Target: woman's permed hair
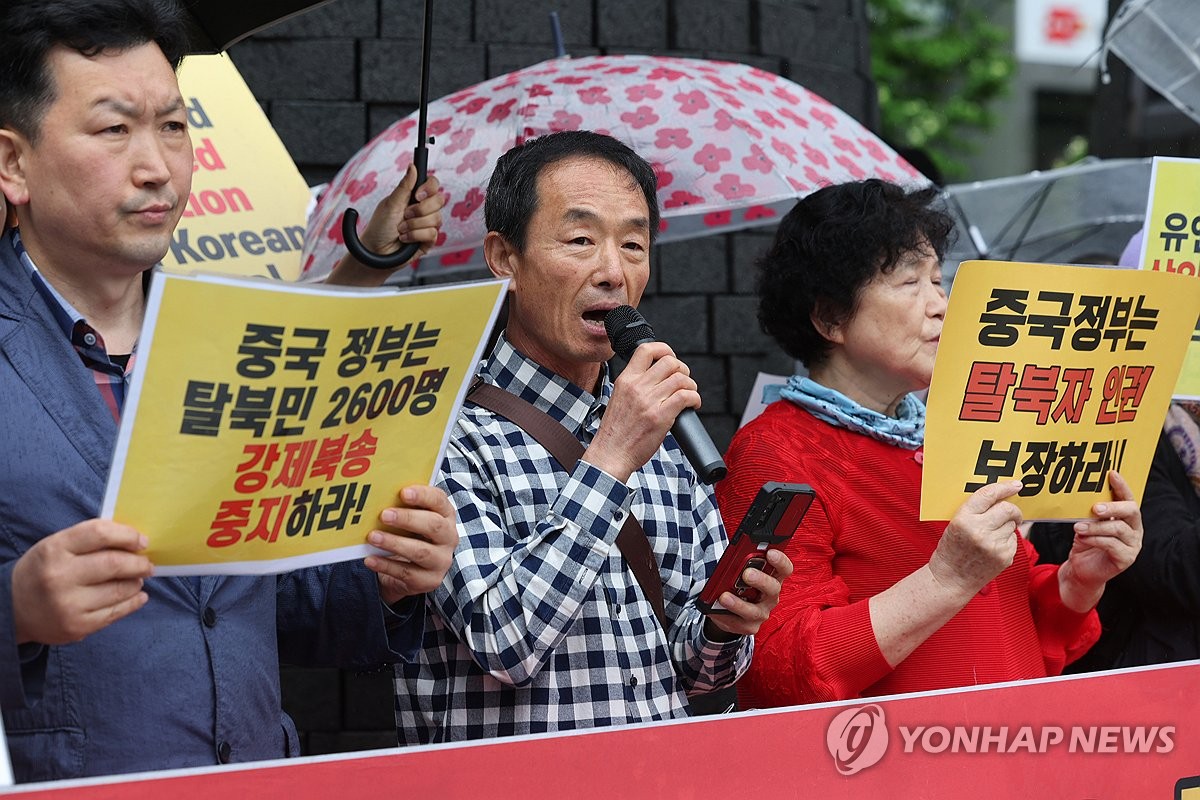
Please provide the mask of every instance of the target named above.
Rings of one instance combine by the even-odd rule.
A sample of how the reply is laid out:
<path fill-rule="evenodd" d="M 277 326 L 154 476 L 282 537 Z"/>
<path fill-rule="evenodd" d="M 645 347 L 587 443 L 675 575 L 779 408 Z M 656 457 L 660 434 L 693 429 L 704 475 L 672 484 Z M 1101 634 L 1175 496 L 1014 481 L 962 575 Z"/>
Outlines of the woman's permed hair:
<path fill-rule="evenodd" d="M 785 352 L 811 368 L 827 359 L 831 345 L 813 323 L 814 317 L 832 327 L 852 318 L 862 288 L 879 274 L 891 271 L 903 255 L 929 245 L 940 262 L 949 244 L 954 224 L 948 215 L 933 205 L 939 194 L 933 187 L 911 191 L 877 179 L 827 186 L 800 200 L 783 218 L 771 247 L 758 261 L 759 322 L 765 332 L 776 340 Z"/>

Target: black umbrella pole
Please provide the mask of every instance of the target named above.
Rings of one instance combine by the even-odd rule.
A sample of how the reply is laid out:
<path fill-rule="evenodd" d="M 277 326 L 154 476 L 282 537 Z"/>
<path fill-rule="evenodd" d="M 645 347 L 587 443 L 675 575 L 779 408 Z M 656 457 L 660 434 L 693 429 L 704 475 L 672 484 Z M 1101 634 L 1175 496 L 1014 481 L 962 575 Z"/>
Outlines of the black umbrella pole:
<path fill-rule="evenodd" d="M 417 180 L 414 188 L 418 188 L 425 183 L 427 176 L 428 148 L 427 135 L 427 114 L 432 28 L 432 0 L 425 0 L 423 23 L 422 56 L 418 117 L 418 143 L 414 150 L 413 163 L 417 171 Z M 347 249 L 354 258 L 367 267 L 383 270 L 392 270 L 404 264 L 416 254 L 420 246 L 415 242 L 405 246 L 395 253 L 386 255 L 374 253 L 366 248 L 357 234 L 358 211 L 347 207 L 342 220 L 343 239 Z"/>
<path fill-rule="evenodd" d="M 422 55 L 418 115 L 418 140 L 417 151 L 421 151 L 427 144 L 427 109 L 429 97 L 429 83 L 431 52 L 432 26 L 432 0 L 425 0 L 423 17 Z M 420 168 L 424 176 L 424 161 Z M 418 156 L 415 151 L 414 156 L 414 164 Z"/>

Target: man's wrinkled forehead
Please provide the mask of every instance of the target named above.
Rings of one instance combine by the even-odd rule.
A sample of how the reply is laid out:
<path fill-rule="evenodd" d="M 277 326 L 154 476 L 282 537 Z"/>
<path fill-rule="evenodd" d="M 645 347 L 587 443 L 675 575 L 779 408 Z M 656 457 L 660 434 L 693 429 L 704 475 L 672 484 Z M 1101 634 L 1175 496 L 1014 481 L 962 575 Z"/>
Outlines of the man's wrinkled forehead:
<path fill-rule="evenodd" d="M 563 213 L 563 221 L 567 223 L 581 223 L 591 225 L 598 225 L 606 222 L 594 210 L 580 207 L 568 207 Z M 636 213 L 621 220 L 617 224 L 622 230 L 635 230 L 649 233 L 649 217 L 645 215 L 638 215 Z"/>

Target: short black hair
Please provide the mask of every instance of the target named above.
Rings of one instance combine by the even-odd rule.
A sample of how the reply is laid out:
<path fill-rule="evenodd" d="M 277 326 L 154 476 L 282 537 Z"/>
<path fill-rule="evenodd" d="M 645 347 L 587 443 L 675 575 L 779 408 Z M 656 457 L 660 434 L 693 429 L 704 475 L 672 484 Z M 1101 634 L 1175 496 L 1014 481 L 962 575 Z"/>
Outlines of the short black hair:
<path fill-rule="evenodd" d="M 590 131 L 561 131 L 526 140 L 507 151 L 498 159 L 487 188 L 484 211 L 487 231 L 500 233 L 519 253 L 524 251 L 528 226 L 538 206 L 537 181 L 544 170 L 557 162 L 571 158 L 595 158 L 604 160 L 628 173 L 644 194 L 649 212 L 650 236 L 652 243 L 658 232 L 660 212 L 657 200 L 657 179 L 652 167 L 626 144 L 610 136 Z"/>
<path fill-rule="evenodd" d="M 771 248 L 758 260 L 757 292 L 759 301 L 758 315 L 761 328 L 778 342 L 784 351 L 810 368 L 826 361 L 831 345 L 811 321 L 815 313 L 826 325 L 839 325 L 853 316 L 862 288 L 879 274 L 890 272 L 905 254 L 919 250 L 927 241 L 939 261 L 943 258 L 953 231 L 953 222 L 945 212 L 933 205 L 940 194 L 934 187 L 910 191 L 877 178 L 825 187 L 800 200 L 782 219 Z"/>
<path fill-rule="evenodd" d="M 48 66 L 48 55 L 54 47 L 61 46 L 91 57 L 106 51 L 121 51 L 149 43 L 156 44 L 173 68 L 177 68 L 188 49 L 189 30 L 185 13 L 175 0 L 3 0 L 0 4 L 0 126 L 20 133 L 32 141 L 36 141 L 43 116 L 57 95 Z"/>

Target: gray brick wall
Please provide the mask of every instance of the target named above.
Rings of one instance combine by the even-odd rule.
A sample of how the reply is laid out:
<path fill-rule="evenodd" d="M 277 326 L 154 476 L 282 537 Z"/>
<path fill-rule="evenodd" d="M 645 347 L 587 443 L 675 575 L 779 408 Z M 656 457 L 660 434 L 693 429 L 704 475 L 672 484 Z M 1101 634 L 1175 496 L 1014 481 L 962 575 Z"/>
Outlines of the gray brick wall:
<path fill-rule="evenodd" d="M 750 0 L 678 0 L 670 5 L 669 18 L 670 46 L 681 49 L 714 50 L 752 55 L 757 54 L 751 42 L 750 27 L 753 6 L 758 5 Z"/>
<path fill-rule="evenodd" d="M 603 53 L 642 53 L 714 58 L 744 62 L 783 75 L 815 91 L 870 127 L 878 115 L 870 77 L 864 0 L 436 0 L 430 93 L 433 99 L 477 82 L 554 56 L 548 12 L 558 12 L 566 50 L 575 56 Z M 272 28 L 232 48 L 231 55 L 309 183 L 326 181 L 372 136 L 415 109 L 418 102 L 422 0 L 339 0 Z M 724 449 L 733 434 L 757 372 L 790 373 L 792 363 L 757 327 L 753 294 L 755 257 L 770 243 L 771 230 L 758 230 L 656 247 L 643 311 L 660 336 L 690 363 L 705 399 L 701 415 L 716 443 Z M 297 720 L 306 753 L 323 753 L 394 745 L 390 675 L 284 668 L 284 704 Z"/>
<path fill-rule="evenodd" d="M 668 48 L 668 0 L 607 0 L 597 4 L 596 45 L 605 48 L 619 47 L 624 48 L 663 49 Z"/>

